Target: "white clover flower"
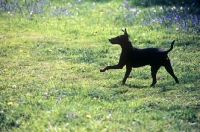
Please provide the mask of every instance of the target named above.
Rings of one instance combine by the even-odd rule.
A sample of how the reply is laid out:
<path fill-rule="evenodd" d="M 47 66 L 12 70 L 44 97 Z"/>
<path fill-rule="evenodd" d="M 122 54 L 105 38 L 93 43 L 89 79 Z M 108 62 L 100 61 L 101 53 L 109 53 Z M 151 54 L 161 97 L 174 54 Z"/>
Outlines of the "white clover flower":
<path fill-rule="evenodd" d="M 152 8 L 152 12 L 156 13 L 156 9 L 154 8 Z"/>
<path fill-rule="evenodd" d="M 135 12 L 136 12 L 136 9 L 132 8 L 131 7 L 130 11 Z"/>
<path fill-rule="evenodd" d="M 12 88 L 14 88 L 14 89 L 18 87 L 15 85 L 13 85 Z"/>
<path fill-rule="evenodd" d="M 33 11 L 31 11 L 30 14 L 31 16 L 33 13 Z"/>
<path fill-rule="evenodd" d="M 7 13 L 11 16 L 12 16 L 12 13 L 10 12 Z"/>
<path fill-rule="evenodd" d="M 176 8 L 174 5 L 171 9 L 171 10 L 175 10 Z"/>

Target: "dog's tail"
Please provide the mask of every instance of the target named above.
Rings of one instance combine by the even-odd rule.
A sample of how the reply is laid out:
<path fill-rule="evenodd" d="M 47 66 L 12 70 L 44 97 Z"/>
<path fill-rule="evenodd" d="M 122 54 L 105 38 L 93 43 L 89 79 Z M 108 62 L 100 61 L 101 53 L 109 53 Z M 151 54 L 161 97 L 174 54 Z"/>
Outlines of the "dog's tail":
<path fill-rule="evenodd" d="M 173 40 L 171 44 L 171 48 L 170 49 L 165 52 L 168 53 L 173 49 L 173 47 L 175 40 Z"/>

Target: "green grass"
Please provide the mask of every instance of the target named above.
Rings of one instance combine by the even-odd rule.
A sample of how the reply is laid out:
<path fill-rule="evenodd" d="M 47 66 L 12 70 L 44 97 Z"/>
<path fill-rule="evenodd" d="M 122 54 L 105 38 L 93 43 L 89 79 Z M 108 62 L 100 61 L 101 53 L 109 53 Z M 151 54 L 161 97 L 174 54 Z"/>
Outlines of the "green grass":
<path fill-rule="evenodd" d="M 141 25 L 140 22 L 144 14 L 137 16 L 133 24 L 127 22 L 124 18 L 123 14 L 128 12 L 124 9 L 120 9 L 121 2 L 112 1 L 106 2 L 81 2 L 77 4 L 71 1 L 72 7 L 66 1 L 62 2 L 57 1 L 46 6 L 46 13 L 42 14 L 34 14 L 28 17 L 26 14 L 1 12 L 0 17 L 0 99 L 0 131 L 145 131 L 190 131 L 197 132 L 200 128 L 200 58 L 200 38 L 198 33 L 187 33 L 178 31 L 172 26 L 172 32 L 158 24 L 149 26 Z M 100 74 L 99 70 L 107 65 L 112 65 L 117 64 L 120 54 L 120 47 L 109 44 L 107 39 L 122 34 L 121 27 L 126 27 L 134 46 L 139 48 L 152 47 L 160 47 L 164 49 L 168 49 L 172 40 L 176 39 L 174 48 L 169 54 L 175 73 L 180 80 L 180 84 L 176 84 L 171 76 L 162 67 L 158 73 L 158 82 L 154 88 L 148 87 L 151 83 L 150 68 L 149 66 L 138 68 L 133 70 L 125 85 L 120 85 L 125 72 L 125 68 L 121 70 L 110 70 Z M 72 15 L 54 15 L 48 14 L 48 9 L 54 7 L 55 5 L 68 7 Z M 152 7 L 145 8 L 141 7 L 142 11 L 147 10 L 151 10 Z"/>

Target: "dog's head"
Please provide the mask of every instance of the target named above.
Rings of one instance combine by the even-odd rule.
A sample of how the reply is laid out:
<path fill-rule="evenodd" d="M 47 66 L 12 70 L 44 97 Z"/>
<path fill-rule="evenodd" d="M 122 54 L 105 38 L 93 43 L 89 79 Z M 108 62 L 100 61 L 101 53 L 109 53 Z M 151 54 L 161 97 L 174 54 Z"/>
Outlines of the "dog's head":
<path fill-rule="evenodd" d="M 126 30 L 126 28 L 125 28 L 121 30 L 125 33 L 122 35 L 120 35 L 116 37 L 108 39 L 109 40 L 111 44 L 120 44 L 120 45 L 124 43 L 129 41 L 129 36 Z"/>

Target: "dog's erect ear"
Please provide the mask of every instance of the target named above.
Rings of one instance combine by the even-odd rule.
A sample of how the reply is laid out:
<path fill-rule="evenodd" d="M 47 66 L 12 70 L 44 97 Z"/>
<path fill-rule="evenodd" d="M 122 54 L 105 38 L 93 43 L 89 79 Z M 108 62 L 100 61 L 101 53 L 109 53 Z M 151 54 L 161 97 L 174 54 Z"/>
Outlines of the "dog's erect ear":
<path fill-rule="evenodd" d="M 126 28 L 122 28 L 122 30 L 124 33 L 124 35 L 128 35 Z"/>
<path fill-rule="evenodd" d="M 126 31 L 126 28 L 122 28 L 122 30 L 125 34 Z"/>

